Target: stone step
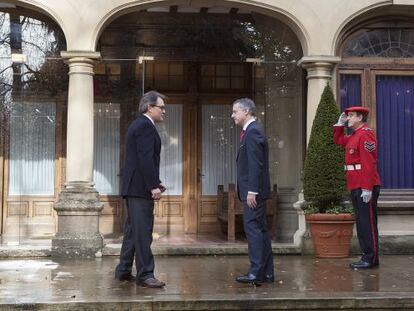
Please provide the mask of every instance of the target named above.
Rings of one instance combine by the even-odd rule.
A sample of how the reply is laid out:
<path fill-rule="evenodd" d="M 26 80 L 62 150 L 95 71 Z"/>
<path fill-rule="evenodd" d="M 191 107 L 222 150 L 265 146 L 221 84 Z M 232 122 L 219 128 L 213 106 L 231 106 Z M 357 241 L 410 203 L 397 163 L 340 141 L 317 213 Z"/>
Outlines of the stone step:
<path fill-rule="evenodd" d="M 158 245 L 155 242 L 152 247 L 154 255 L 247 255 L 247 243 L 230 243 L 226 242 L 213 244 L 212 243 L 201 243 L 178 244 L 172 244 L 174 243 Z M 0 258 L 29 257 L 47 257 L 51 256 L 51 247 L 49 242 L 47 245 L 4 245 L 0 246 Z M 292 244 L 282 243 L 273 243 L 272 246 L 274 254 L 294 255 L 301 255 L 301 248 Z M 121 246 L 120 242 L 109 241 L 105 243 L 102 253 L 97 255 L 98 257 L 103 256 L 119 256 Z"/>
<path fill-rule="evenodd" d="M 226 243 L 208 244 L 196 243 L 198 244 L 166 245 L 168 244 L 159 245 L 153 244 L 152 249 L 154 255 L 246 255 L 248 251 L 247 243 L 236 243 L 232 244 Z M 292 244 L 278 243 L 272 243 L 273 254 L 297 255 L 301 254 L 301 248 Z M 104 256 L 112 256 L 110 255 L 118 256 L 121 249 L 121 243 L 109 243 L 104 246 L 103 253 Z"/>
<path fill-rule="evenodd" d="M 90 310 L 116 311 L 133 310 L 156 310 L 171 311 L 194 310 L 214 311 L 253 310 L 264 310 L 268 311 L 279 310 L 302 310 L 322 310 L 326 311 L 349 310 L 378 311 L 413 310 L 414 306 L 414 298 L 410 297 L 396 297 L 392 295 L 387 295 L 380 297 L 352 297 L 342 296 L 322 298 L 318 297 L 313 298 L 289 297 L 267 298 L 237 298 L 237 296 L 232 299 L 226 298 L 221 298 L 216 295 L 212 298 L 205 295 L 200 299 L 186 299 L 186 298 L 174 300 L 168 299 L 159 300 L 145 299 L 137 299 L 133 301 L 103 301 L 75 302 L 33 303 L 0 304 L 0 310 L 31 310 L 44 311 L 81 310 L 85 311 Z"/>

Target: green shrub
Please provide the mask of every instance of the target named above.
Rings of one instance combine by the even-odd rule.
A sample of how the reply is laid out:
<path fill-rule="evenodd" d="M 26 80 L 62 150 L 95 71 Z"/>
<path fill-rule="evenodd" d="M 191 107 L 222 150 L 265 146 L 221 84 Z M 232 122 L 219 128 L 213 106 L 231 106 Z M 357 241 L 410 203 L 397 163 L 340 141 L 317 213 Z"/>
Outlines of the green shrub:
<path fill-rule="evenodd" d="M 342 206 L 340 202 L 345 193 L 344 152 L 342 148 L 334 144 L 332 125 L 336 123 L 340 113 L 335 101 L 331 88 L 328 84 L 324 90 L 319 104 L 313 124 L 304 164 L 304 196 L 307 203 L 304 209 L 306 214 L 315 213 L 334 213 L 349 212 L 353 210 L 347 206 Z"/>

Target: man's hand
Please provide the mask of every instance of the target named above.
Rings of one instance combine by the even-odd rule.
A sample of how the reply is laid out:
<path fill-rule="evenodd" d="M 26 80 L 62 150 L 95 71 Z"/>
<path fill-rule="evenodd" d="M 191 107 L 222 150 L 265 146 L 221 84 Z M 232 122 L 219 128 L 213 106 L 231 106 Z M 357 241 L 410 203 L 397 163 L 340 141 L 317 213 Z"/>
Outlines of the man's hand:
<path fill-rule="evenodd" d="M 364 189 L 362 189 L 361 197 L 362 197 L 364 203 L 368 203 L 371 200 L 372 196 L 372 191 Z"/>
<path fill-rule="evenodd" d="M 161 183 L 159 186 L 159 189 L 161 190 L 161 194 L 162 193 L 166 191 L 166 187 Z"/>
<path fill-rule="evenodd" d="M 340 116 L 337 123 L 334 125 L 339 126 L 345 126 L 347 121 L 347 115 L 344 111 Z"/>
<path fill-rule="evenodd" d="M 151 190 L 152 196 L 153 199 L 155 200 L 159 200 L 161 197 L 162 190 L 161 192 L 160 188 L 156 188 Z"/>
<path fill-rule="evenodd" d="M 250 208 L 255 208 L 257 205 L 256 198 L 256 194 L 248 193 L 247 198 L 247 204 L 249 207 Z"/>

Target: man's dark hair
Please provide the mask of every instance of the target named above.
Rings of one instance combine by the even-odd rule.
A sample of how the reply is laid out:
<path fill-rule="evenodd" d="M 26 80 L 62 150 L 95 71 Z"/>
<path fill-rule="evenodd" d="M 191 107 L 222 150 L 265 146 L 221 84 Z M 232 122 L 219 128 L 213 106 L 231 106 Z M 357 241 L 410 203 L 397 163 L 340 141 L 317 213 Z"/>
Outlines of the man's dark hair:
<path fill-rule="evenodd" d="M 139 113 L 139 114 L 143 114 L 147 112 L 149 108 L 149 107 L 153 107 L 157 105 L 157 101 L 159 97 L 160 98 L 164 100 L 166 100 L 166 96 L 156 91 L 151 91 L 144 93 L 144 94 L 140 100 L 138 109 Z"/>
<path fill-rule="evenodd" d="M 239 104 L 240 107 L 248 111 L 249 115 L 254 116 L 256 116 L 256 106 L 252 99 L 246 98 L 242 98 L 240 99 L 236 99 L 238 100 L 234 101 L 233 105 L 238 104 Z"/>
<path fill-rule="evenodd" d="M 368 115 L 366 114 L 364 114 L 360 112 L 356 112 L 356 113 L 358 117 L 362 116 L 362 122 L 365 123 L 366 123 L 368 119 Z"/>

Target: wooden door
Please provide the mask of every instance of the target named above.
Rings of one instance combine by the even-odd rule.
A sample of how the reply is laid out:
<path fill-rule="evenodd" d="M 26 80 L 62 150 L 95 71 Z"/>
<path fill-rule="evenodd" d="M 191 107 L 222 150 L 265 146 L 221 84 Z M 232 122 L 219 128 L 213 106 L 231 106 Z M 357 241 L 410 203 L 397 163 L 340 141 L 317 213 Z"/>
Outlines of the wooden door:
<path fill-rule="evenodd" d="M 57 217 L 53 207 L 62 184 L 64 163 L 62 143 L 63 131 L 63 108 L 65 104 L 64 99 L 46 99 L 42 101 L 31 102 L 23 100 L 14 103 L 16 111 L 11 113 L 3 140 L 3 148 L 4 161 L 2 167 L 2 176 L 4 181 L 2 185 L 2 234 L 6 242 L 19 244 L 22 239 L 35 238 L 50 238 L 55 234 L 57 227 Z M 48 179 L 52 184 L 49 193 L 42 193 L 43 189 L 35 186 L 43 179 Z M 41 169 L 35 162 L 44 160 L 49 161 L 46 169 Z M 46 144 L 42 137 L 48 137 L 53 143 Z M 49 174 L 37 176 L 38 172 L 48 170 Z M 28 133 L 27 138 L 19 138 L 20 133 Z M 36 117 L 31 116 L 32 111 L 37 111 Z M 39 150 L 34 153 L 29 151 L 32 149 Z M 27 139 L 33 142 L 27 145 Z M 33 166 L 38 168 L 33 171 Z M 46 123 L 51 125 L 45 127 Z"/>
<path fill-rule="evenodd" d="M 167 189 L 160 201 L 156 203 L 155 212 L 156 217 L 154 231 L 160 235 L 181 234 L 193 234 L 197 233 L 197 196 L 196 175 L 197 171 L 196 166 L 197 162 L 197 131 L 193 131 L 197 126 L 196 110 L 192 96 L 187 94 L 179 95 L 168 94 L 166 116 L 164 122 L 157 124 L 158 131 L 160 135 L 162 143 L 160 170 L 160 178 Z"/>
<path fill-rule="evenodd" d="M 182 123 L 180 136 L 175 135 L 174 139 L 182 145 L 181 153 L 175 156 L 175 160 L 181 163 L 181 192 L 166 193 L 156 205 L 156 212 L 155 232 L 162 234 L 199 234 L 217 232 L 219 225 L 216 208 L 217 185 L 235 182 L 235 159 L 236 151 L 235 146 L 238 142 L 238 131 L 231 118 L 232 103 L 238 98 L 249 96 L 248 91 L 251 85 L 250 74 L 250 67 L 245 64 L 211 64 L 189 63 L 184 66 L 187 86 L 181 92 L 164 92 L 168 96 L 167 105 L 167 112 L 165 121 L 159 126 L 169 128 L 170 133 L 159 130 L 163 144 L 163 149 L 161 157 L 161 167 L 169 165 L 167 160 L 163 158 L 163 153 L 168 152 L 168 145 L 171 141 L 173 133 L 171 124 Z M 225 161 L 211 150 L 209 155 L 207 147 L 218 144 L 224 144 L 215 150 L 227 153 Z M 181 106 L 181 116 L 173 110 Z M 168 180 L 161 180 L 169 187 Z M 156 80 L 154 76 L 153 86 L 156 86 Z M 178 184 L 176 179 L 172 184 Z M 168 82 L 173 78 L 169 77 Z"/>
<path fill-rule="evenodd" d="M 219 223 L 217 217 L 217 189 L 219 185 L 223 185 L 226 192 L 229 183 L 236 183 L 236 165 L 235 161 L 239 142 L 239 130 L 231 118 L 232 108 L 232 102 L 240 96 L 219 94 L 215 96 L 200 97 L 198 109 L 198 140 L 199 144 L 198 149 L 197 167 L 198 221 L 198 233 L 209 233 L 216 232 L 219 228 Z"/>

